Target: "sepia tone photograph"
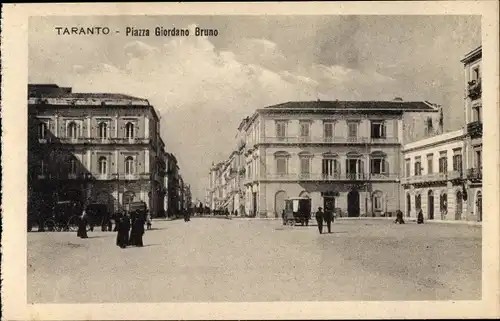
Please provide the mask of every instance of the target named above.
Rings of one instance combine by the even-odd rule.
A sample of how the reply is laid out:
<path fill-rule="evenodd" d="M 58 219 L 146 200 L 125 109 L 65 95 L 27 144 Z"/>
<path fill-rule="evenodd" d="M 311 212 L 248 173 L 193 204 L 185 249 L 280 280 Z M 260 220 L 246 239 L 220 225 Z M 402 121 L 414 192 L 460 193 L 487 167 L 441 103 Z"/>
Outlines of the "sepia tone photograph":
<path fill-rule="evenodd" d="M 484 223 L 498 210 L 485 205 L 483 179 L 490 154 L 483 146 L 483 125 L 492 106 L 483 108 L 483 88 L 496 85 L 483 75 L 484 24 L 481 15 L 333 14 L 142 14 L 123 13 L 112 15 L 30 15 L 26 20 L 27 80 L 25 84 L 26 150 L 24 211 L 16 214 L 24 219 L 27 305 L 89 304 L 224 303 L 392 302 L 405 301 L 470 302 L 484 299 Z"/>

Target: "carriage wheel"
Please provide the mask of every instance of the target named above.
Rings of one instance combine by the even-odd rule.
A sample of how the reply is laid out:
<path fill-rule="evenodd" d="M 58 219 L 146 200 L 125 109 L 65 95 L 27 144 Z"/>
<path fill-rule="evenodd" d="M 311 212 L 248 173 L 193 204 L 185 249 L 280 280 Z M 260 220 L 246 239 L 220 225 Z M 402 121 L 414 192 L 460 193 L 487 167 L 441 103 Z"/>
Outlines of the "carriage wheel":
<path fill-rule="evenodd" d="M 56 231 L 57 228 L 56 225 L 55 221 L 51 219 L 48 219 L 44 221 L 44 225 L 45 229 L 46 230 L 50 232 Z"/>
<path fill-rule="evenodd" d="M 68 221 L 67 226 L 67 230 L 74 232 L 75 231 L 78 229 L 79 218 L 76 216 L 72 216 Z"/>
<path fill-rule="evenodd" d="M 295 221 L 293 220 L 288 220 L 288 222 L 287 222 L 289 226 L 294 226 L 295 225 Z"/>

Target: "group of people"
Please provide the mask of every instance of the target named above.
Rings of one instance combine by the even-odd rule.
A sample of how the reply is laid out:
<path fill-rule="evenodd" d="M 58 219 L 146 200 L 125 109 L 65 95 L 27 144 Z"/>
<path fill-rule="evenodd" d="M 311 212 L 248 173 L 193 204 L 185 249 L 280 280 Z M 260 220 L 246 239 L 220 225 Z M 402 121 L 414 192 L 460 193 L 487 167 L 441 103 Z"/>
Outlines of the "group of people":
<path fill-rule="evenodd" d="M 139 211 L 135 211 L 131 213 L 120 214 L 117 220 L 116 228 L 117 234 L 116 245 L 121 248 L 125 248 L 128 246 L 132 246 L 143 247 L 143 236 L 145 232 L 144 224 L 148 223 L 148 229 L 150 229 L 150 220 L 146 218 L 145 214 Z"/>
<path fill-rule="evenodd" d="M 397 210 L 396 213 L 396 219 L 394 222 L 394 223 L 399 224 L 405 224 L 404 218 L 403 217 L 403 213 L 401 210 Z M 422 209 L 419 209 L 417 216 L 417 224 L 423 224 L 424 222 L 424 217 Z"/>
<path fill-rule="evenodd" d="M 325 211 L 324 213 L 322 207 L 319 207 L 317 212 L 316 213 L 315 217 L 316 219 L 319 232 L 321 235 L 323 232 L 323 222 L 325 222 L 327 227 L 328 233 L 331 233 L 331 224 L 334 220 L 334 216 L 332 212 L 330 211 Z"/>
<path fill-rule="evenodd" d="M 121 213 L 116 214 L 115 219 L 115 227 L 114 231 L 117 232 L 116 245 L 121 248 L 125 248 L 128 246 L 134 246 L 143 247 L 143 236 L 145 232 L 145 225 L 147 225 L 147 230 L 151 229 L 151 218 L 147 214 L 140 211 L 132 211 L 134 212 L 121 214 Z M 88 214 L 86 210 L 83 210 L 82 214 L 78 223 L 77 236 L 83 239 L 88 238 L 87 232 Z"/>

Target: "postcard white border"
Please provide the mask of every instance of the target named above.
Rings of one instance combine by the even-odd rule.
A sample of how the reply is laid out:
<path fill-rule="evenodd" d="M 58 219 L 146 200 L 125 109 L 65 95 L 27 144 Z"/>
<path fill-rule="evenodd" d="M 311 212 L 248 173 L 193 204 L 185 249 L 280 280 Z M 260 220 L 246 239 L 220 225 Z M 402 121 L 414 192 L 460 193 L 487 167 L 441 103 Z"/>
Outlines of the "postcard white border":
<path fill-rule="evenodd" d="M 2 265 L 3 279 L 2 298 L 4 318 L 10 320 L 85 320 L 94 319 L 107 320 L 130 319 L 267 319 L 271 318 L 292 319 L 322 318 L 329 319 L 358 318 L 474 318 L 500 316 L 499 275 L 499 226 L 499 145 L 498 136 L 499 126 L 498 45 L 498 3 L 494 1 L 390 2 L 283 3 L 202 3 L 95 4 L 3 4 L 2 25 L 2 61 L 3 173 L 3 258 Z M 491 212 L 483 218 L 483 299 L 479 301 L 458 301 L 332 302 L 226 303 L 96 304 L 27 304 L 26 241 L 26 168 L 27 150 L 26 113 L 28 50 L 27 33 L 29 16 L 108 15 L 140 15 L 144 14 L 157 15 L 252 15 L 269 14 L 292 15 L 445 15 L 482 15 L 483 75 L 484 79 L 483 106 L 485 112 L 483 142 L 485 175 L 483 181 L 484 208 Z M 460 57 L 450 57 L 459 63 Z"/>

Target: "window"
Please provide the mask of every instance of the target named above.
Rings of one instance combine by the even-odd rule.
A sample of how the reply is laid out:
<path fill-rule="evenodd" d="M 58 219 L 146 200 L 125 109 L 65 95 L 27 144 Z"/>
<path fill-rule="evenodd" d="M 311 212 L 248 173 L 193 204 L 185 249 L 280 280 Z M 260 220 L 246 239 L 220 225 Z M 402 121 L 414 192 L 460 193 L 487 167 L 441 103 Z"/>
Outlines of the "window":
<path fill-rule="evenodd" d="M 374 139 L 381 138 L 385 138 L 386 136 L 386 130 L 385 125 L 383 121 L 372 121 L 371 124 L 371 138 L 376 138 Z"/>
<path fill-rule="evenodd" d="M 417 157 L 414 164 L 414 175 L 417 176 L 421 176 L 422 172 L 422 168 L 421 161 L 420 157 Z"/>
<path fill-rule="evenodd" d="M 310 123 L 308 122 L 300 122 L 300 137 L 305 138 L 309 138 L 310 134 Z"/>
<path fill-rule="evenodd" d="M 462 155 L 460 154 L 455 154 L 453 157 L 453 171 L 462 171 Z"/>
<path fill-rule="evenodd" d="M 280 138 L 282 138 L 286 137 L 287 133 L 286 132 L 286 122 L 284 121 L 277 121 L 276 124 L 276 136 Z"/>
<path fill-rule="evenodd" d="M 356 138 L 358 134 L 358 123 L 354 122 L 350 122 L 349 124 L 348 122 L 348 137 L 351 138 Z"/>
<path fill-rule="evenodd" d="M 39 139 L 46 139 L 47 129 L 47 124 L 44 122 L 42 122 L 38 124 L 38 135 Z"/>
<path fill-rule="evenodd" d="M 478 121 L 480 122 L 482 121 L 481 116 L 481 106 L 479 105 L 477 106 L 473 106 L 472 108 L 473 120 L 474 122 Z"/>
<path fill-rule="evenodd" d="M 310 158 L 306 157 L 301 157 L 300 162 L 300 164 L 301 174 L 306 175 L 310 174 Z"/>
<path fill-rule="evenodd" d="M 433 172 L 433 155 L 431 154 L 432 155 L 427 155 L 427 172 L 428 174 L 432 174 Z"/>
<path fill-rule="evenodd" d="M 106 123 L 102 122 L 99 125 L 99 138 L 103 139 L 107 139 L 108 137 L 108 127 Z"/>
<path fill-rule="evenodd" d="M 411 175 L 411 166 L 410 159 L 406 159 L 405 162 L 405 175 L 406 177 L 410 177 Z"/>
<path fill-rule="evenodd" d="M 287 174 L 287 161 L 285 157 L 278 157 L 276 158 L 277 174 L 279 175 L 283 175 Z"/>
<path fill-rule="evenodd" d="M 125 173 L 126 175 L 130 175 L 134 174 L 134 161 L 133 157 L 129 156 L 125 158 Z"/>
<path fill-rule="evenodd" d="M 337 160 L 335 159 L 323 159 L 322 162 L 322 172 L 323 176 L 333 176 L 337 174 L 339 174 L 340 170 L 339 169 L 339 164 Z"/>
<path fill-rule="evenodd" d="M 134 124 L 129 122 L 129 123 L 126 124 L 126 138 L 131 139 L 133 139 L 135 135 L 134 130 Z"/>
<path fill-rule="evenodd" d="M 379 194 L 375 194 L 373 198 L 373 206 L 375 211 L 381 211 L 382 209 L 382 196 Z"/>
<path fill-rule="evenodd" d="M 70 122 L 68 126 L 68 134 L 67 136 L 72 139 L 74 139 L 78 138 L 78 127 L 76 123 L 74 122 Z"/>
<path fill-rule="evenodd" d="M 386 160 L 383 158 L 372 158 L 370 161 L 370 170 L 371 174 L 386 174 L 388 170 L 388 168 Z"/>
<path fill-rule="evenodd" d="M 477 169 L 481 170 L 482 168 L 482 151 L 480 150 L 476 150 L 475 153 L 475 164 Z"/>
<path fill-rule="evenodd" d="M 333 138 L 334 128 L 334 124 L 330 122 L 331 123 L 324 123 L 323 127 L 324 133 L 324 138 L 327 140 L 332 140 Z"/>
<path fill-rule="evenodd" d="M 106 175 L 107 173 L 107 161 L 106 157 L 100 157 L 99 160 L 99 173 L 102 175 Z"/>
<path fill-rule="evenodd" d="M 447 210 L 447 195 L 446 193 L 442 193 L 440 197 L 440 208 L 441 212 L 446 212 Z"/>
<path fill-rule="evenodd" d="M 77 161 L 75 159 L 71 159 L 70 162 L 70 174 L 72 175 L 76 175 L 77 173 Z"/>
<path fill-rule="evenodd" d="M 447 158 L 446 153 L 442 153 L 440 154 L 439 163 L 439 173 L 446 173 L 447 171 L 448 164 L 447 163 Z"/>
<path fill-rule="evenodd" d="M 476 81 L 480 79 L 480 71 L 479 67 L 475 67 L 473 70 L 473 74 L 472 75 L 473 79 L 471 80 L 476 80 Z"/>

